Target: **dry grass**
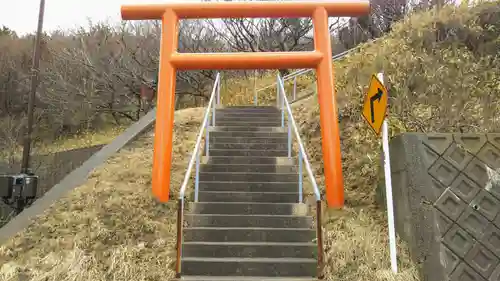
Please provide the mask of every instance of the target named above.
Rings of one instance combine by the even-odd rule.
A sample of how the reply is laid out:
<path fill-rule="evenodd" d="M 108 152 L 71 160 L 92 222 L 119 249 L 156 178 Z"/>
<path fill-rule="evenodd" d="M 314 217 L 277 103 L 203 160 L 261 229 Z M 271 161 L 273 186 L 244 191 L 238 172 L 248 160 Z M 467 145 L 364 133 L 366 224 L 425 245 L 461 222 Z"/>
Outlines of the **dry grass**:
<path fill-rule="evenodd" d="M 36 220 L 36 224 L 32 225 L 0 248 L 0 280 L 17 281 L 21 275 L 32 281 L 89 280 L 95 281 L 106 280 L 166 280 L 174 275 L 171 269 L 173 244 L 175 237 L 175 203 L 157 204 L 150 191 L 150 177 L 152 161 L 152 140 L 150 134 L 138 140 L 130 147 L 122 151 L 93 173 L 88 182 L 56 203 Z M 176 112 L 174 151 L 171 184 L 175 195 L 180 186 L 188 160 L 186 155 L 190 155 L 200 123 L 203 109 L 195 108 Z"/>
<path fill-rule="evenodd" d="M 42 153 L 52 153 L 69 150 L 86 147 L 109 143 L 115 138 L 123 132 L 128 127 L 124 126 L 117 127 L 112 127 L 95 132 L 91 131 L 81 133 L 70 137 L 60 138 L 55 141 L 51 143 L 43 143 L 37 146 L 37 152 Z"/>
<path fill-rule="evenodd" d="M 485 34 L 491 38 L 491 32 L 477 19 L 492 18 L 499 22 L 500 6 L 498 1 L 473 8 L 444 8 L 437 17 L 431 13 L 417 15 L 394 27 L 394 32 L 376 45 L 368 44 L 357 54 L 351 56 L 336 65 L 337 88 L 341 114 L 342 145 L 346 191 L 346 208 L 341 211 L 325 211 L 327 280 L 418 281 L 417 268 L 411 263 L 404 243 L 399 243 L 399 258 L 400 274 L 394 275 L 390 271 L 385 213 L 375 204 L 375 190 L 380 181 L 379 175 L 380 143 L 361 118 L 360 109 L 363 96 L 370 74 L 384 69 L 391 94 L 391 111 L 390 124 L 392 135 L 404 131 L 455 131 L 462 127 L 467 131 L 491 131 L 500 129 L 499 101 L 492 96 L 500 96 L 500 83 L 497 71 L 500 67 L 498 55 L 486 53 L 488 48 L 467 49 L 465 39 L 452 34 L 472 34 L 484 42 L 498 42 L 498 30 L 494 39 L 482 40 Z M 93 174 L 88 183 L 58 202 L 30 227 L 0 248 L 0 280 L 15 281 L 21 275 L 26 275 L 28 280 L 52 281 L 61 280 L 166 280 L 174 274 L 171 269 L 174 237 L 175 206 L 156 204 L 150 193 L 151 139 L 147 135 L 129 148 L 124 150 Z M 294 115 L 299 125 L 319 184 L 323 185 L 318 104 L 314 96 L 294 105 Z M 190 109 L 176 113 L 176 132 L 172 186 L 179 187 L 202 115 L 202 109 Z M 223 94 L 224 104 L 248 103 L 253 97 L 251 90 L 243 91 L 250 84 L 245 81 L 226 85 L 226 92 L 240 93 L 232 97 Z M 314 77 L 304 76 L 299 79 L 299 89 L 309 88 Z M 258 95 L 262 102 L 272 99 L 275 93 L 273 88 Z M 440 23 L 435 27 L 447 38 L 435 43 L 436 30 L 433 23 L 437 18 Z"/>
<path fill-rule="evenodd" d="M 122 126 L 112 127 L 103 129 L 97 132 L 93 131 L 88 131 L 77 134 L 70 137 L 62 137 L 50 142 L 34 142 L 32 149 L 32 154 L 42 155 L 64 151 L 109 143 L 126 129 L 128 127 Z M 10 158 L 12 162 L 14 160 L 20 161 L 23 147 L 19 144 L 12 145 L 12 142 L 8 149 L 0 150 L 0 159 L 5 158 L 5 159 Z"/>
<path fill-rule="evenodd" d="M 343 140 L 342 146 L 344 166 L 344 178 L 346 190 L 346 207 L 342 210 L 329 210 L 324 206 L 323 223 L 325 227 L 326 275 L 328 280 L 365 280 L 418 281 L 418 269 L 410 260 L 407 249 L 405 244 L 399 241 L 398 251 L 399 273 L 394 275 L 390 269 L 387 225 L 384 211 L 377 206 L 374 199 L 375 188 L 378 182 L 377 174 L 379 154 L 376 139 L 368 142 L 371 133 L 364 123 L 353 124 L 343 121 L 341 125 Z M 301 134 L 313 166 L 318 184 L 323 187 L 321 140 L 319 133 L 319 121 L 317 115 L 317 100 L 314 96 L 293 106 L 295 119 L 301 123 Z M 312 194 L 310 190 L 306 201 L 314 201 Z"/>
<path fill-rule="evenodd" d="M 394 27 L 393 32 L 375 44 L 366 44 L 357 52 L 335 64 L 337 98 L 342 119 L 340 123 L 346 194 L 346 208 L 342 211 L 326 212 L 327 244 L 327 275 L 330 280 L 418 280 L 417 269 L 410 261 L 406 245 L 400 241 L 398 249 L 400 273 L 395 275 L 390 272 L 386 216 L 384 211 L 375 202 L 377 186 L 384 183 L 380 175 L 380 140 L 374 136 L 361 115 L 362 102 L 371 75 L 382 70 L 391 95 L 389 124 L 392 136 L 406 131 L 473 132 L 500 132 L 500 101 L 492 97 L 500 97 L 500 55 L 500 2 L 496 0 L 479 4 L 473 7 L 445 7 L 437 15 L 434 11 L 415 15 Z M 320 187 L 323 183 L 322 158 L 318 100 L 313 96 L 294 105 L 294 116 L 299 126 Z M 310 91 L 315 76 L 308 75 L 298 78 L 298 88 L 305 92 Z M 262 92 L 259 96 L 259 103 L 266 104 L 277 95 L 274 87 Z M 293 82 L 289 81 L 285 86 L 290 94 Z M 264 79 L 266 84 L 275 81 L 273 77 Z M 230 104 L 241 101 L 232 99 L 226 97 Z M 254 85 L 251 80 L 247 85 Z"/>

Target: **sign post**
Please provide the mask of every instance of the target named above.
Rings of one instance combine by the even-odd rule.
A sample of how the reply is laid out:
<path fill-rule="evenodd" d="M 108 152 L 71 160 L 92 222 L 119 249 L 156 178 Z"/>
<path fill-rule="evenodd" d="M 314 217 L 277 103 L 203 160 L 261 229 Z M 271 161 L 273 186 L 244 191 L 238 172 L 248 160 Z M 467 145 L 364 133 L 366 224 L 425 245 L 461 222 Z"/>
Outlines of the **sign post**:
<path fill-rule="evenodd" d="M 365 100 L 362 114 L 377 136 L 379 136 L 382 130 L 382 140 L 384 159 L 384 171 L 386 192 L 386 200 L 388 216 L 389 240 L 391 267 L 393 272 L 397 274 L 397 259 L 396 240 L 393 204 L 392 186 L 389 147 L 388 123 L 386 119 L 388 100 L 388 92 L 383 83 L 383 73 L 378 73 L 377 76 L 373 75 L 370 84 Z"/>

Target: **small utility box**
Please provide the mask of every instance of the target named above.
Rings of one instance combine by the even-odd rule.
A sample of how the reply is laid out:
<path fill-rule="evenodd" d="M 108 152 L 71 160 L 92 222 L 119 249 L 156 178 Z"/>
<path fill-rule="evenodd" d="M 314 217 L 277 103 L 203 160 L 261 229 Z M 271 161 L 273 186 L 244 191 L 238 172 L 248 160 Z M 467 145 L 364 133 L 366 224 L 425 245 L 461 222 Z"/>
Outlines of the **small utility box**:
<path fill-rule="evenodd" d="M 7 199 L 35 199 L 37 192 L 38 180 L 38 176 L 31 175 L 25 174 L 19 174 L 15 175 L 0 175 L 0 197 Z"/>

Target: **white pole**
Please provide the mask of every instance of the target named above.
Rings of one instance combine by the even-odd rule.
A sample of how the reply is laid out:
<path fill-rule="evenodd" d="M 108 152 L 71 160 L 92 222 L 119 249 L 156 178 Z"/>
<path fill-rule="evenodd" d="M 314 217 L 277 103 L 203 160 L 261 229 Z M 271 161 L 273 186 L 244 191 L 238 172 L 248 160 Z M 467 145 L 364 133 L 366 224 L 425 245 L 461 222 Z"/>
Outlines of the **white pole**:
<path fill-rule="evenodd" d="M 391 169 L 390 165 L 389 144 L 388 125 L 387 120 L 388 119 L 384 118 L 382 130 L 382 138 L 384 158 L 384 171 L 385 175 L 386 197 L 387 208 L 388 216 L 389 238 L 390 256 L 392 272 L 397 273 L 397 259 L 396 238 L 394 220 L 393 199 L 392 190 Z M 384 84 L 383 73 L 378 73 L 377 77 L 380 81 Z"/>

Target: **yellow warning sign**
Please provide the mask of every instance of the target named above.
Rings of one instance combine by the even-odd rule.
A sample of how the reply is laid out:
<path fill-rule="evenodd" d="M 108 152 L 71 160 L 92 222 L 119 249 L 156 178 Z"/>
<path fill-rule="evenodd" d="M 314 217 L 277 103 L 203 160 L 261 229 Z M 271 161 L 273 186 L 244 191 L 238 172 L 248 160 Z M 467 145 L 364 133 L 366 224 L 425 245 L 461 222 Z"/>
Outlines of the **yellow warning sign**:
<path fill-rule="evenodd" d="M 388 100 L 388 95 L 387 90 L 378 78 L 373 74 L 365 99 L 362 114 L 370 126 L 374 131 L 378 135 L 380 135 L 381 128 L 386 115 Z"/>

